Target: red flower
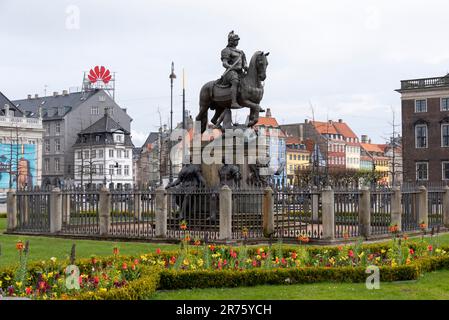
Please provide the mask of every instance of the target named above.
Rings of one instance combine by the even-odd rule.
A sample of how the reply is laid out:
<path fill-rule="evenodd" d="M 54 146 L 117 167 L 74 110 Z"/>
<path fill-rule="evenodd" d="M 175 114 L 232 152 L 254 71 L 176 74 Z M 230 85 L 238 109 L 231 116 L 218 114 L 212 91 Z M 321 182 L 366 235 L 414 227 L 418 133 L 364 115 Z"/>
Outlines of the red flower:
<path fill-rule="evenodd" d="M 156 254 L 159 254 L 157 255 L 161 254 L 161 249 L 159 248 L 156 249 Z"/>
<path fill-rule="evenodd" d="M 24 249 L 24 245 L 22 241 L 20 239 L 16 244 L 16 248 L 18 251 L 22 251 Z"/>
<path fill-rule="evenodd" d="M 338 250 L 341 251 L 343 250 L 343 246 L 339 245 L 341 246 L 338 246 Z"/>
<path fill-rule="evenodd" d="M 32 292 L 32 288 L 30 287 L 26 287 L 25 291 L 27 295 L 30 295 Z"/>
<path fill-rule="evenodd" d="M 125 270 L 127 270 L 128 267 L 126 263 L 124 262 L 122 265 L 122 269 Z"/>
<path fill-rule="evenodd" d="M 94 276 L 93 280 L 95 285 L 97 285 L 99 283 L 99 279 L 98 276 Z"/>
<path fill-rule="evenodd" d="M 373 260 L 374 256 L 373 254 L 369 254 L 368 256 L 368 260 Z"/>
<path fill-rule="evenodd" d="M 412 255 L 414 255 L 415 252 L 414 251 L 411 247 L 409 250 L 410 255 L 411 254 Z"/>
<path fill-rule="evenodd" d="M 46 283 L 44 281 L 40 281 L 38 284 L 40 290 L 44 290 L 46 286 Z"/>
<path fill-rule="evenodd" d="M 237 253 L 236 252 L 231 250 L 230 254 L 232 258 L 236 259 L 235 258 L 237 257 Z"/>
<path fill-rule="evenodd" d="M 294 261 L 297 257 L 297 253 L 296 252 L 292 252 L 291 255 L 291 257 Z"/>
<path fill-rule="evenodd" d="M 252 266 L 255 267 L 257 266 L 257 261 L 255 260 L 252 261 Z"/>
<path fill-rule="evenodd" d="M 134 264 L 132 264 L 131 268 L 133 271 L 136 270 L 136 265 Z"/>
<path fill-rule="evenodd" d="M 134 264 L 137 265 L 139 264 L 139 260 L 138 259 L 134 259 Z"/>
<path fill-rule="evenodd" d="M 285 265 L 286 264 L 286 260 L 287 259 L 283 258 L 281 259 L 281 263 Z"/>
<path fill-rule="evenodd" d="M 256 252 L 259 256 L 260 252 L 260 249 L 258 248 L 257 247 Z"/>
<path fill-rule="evenodd" d="M 428 246 L 428 251 L 432 251 L 433 250 L 433 246 L 431 245 Z"/>
<path fill-rule="evenodd" d="M 113 249 L 113 253 L 116 257 L 119 253 L 119 251 L 118 247 L 114 247 Z"/>
<path fill-rule="evenodd" d="M 265 259 L 266 258 L 266 254 L 263 252 L 261 255 L 262 259 Z"/>
<path fill-rule="evenodd" d="M 9 286 L 8 289 L 8 293 L 11 297 L 14 293 L 14 287 L 13 286 Z"/>
<path fill-rule="evenodd" d="M 227 265 L 227 260 L 225 259 L 224 258 L 223 265 Z"/>
<path fill-rule="evenodd" d="M 94 266 L 97 262 L 97 261 L 95 257 L 94 256 L 91 260 L 91 261 Z"/>
<path fill-rule="evenodd" d="M 354 255 L 353 250 L 349 250 L 348 252 L 348 256 L 352 258 L 353 256 L 354 258 Z"/>
<path fill-rule="evenodd" d="M 209 245 L 210 250 L 213 251 L 215 250 L 215 246 L 213 245 Z"/>

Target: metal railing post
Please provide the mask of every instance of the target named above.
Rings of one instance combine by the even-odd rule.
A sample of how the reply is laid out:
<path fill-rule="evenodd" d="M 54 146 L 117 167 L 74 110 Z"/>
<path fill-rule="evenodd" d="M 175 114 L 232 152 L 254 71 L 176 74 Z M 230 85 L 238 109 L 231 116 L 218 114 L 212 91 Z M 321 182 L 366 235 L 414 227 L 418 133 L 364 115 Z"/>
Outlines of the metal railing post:
<path fill-rule="evenodd" d="M 268 187 L 264 190 L 263 203 L 263 231 L 264 237 L 270 237 L 274 234 L 275 230 L 274 221 L 274 205 L 273 190 L 269 187 Z"/>
<path fill-rule="evenodd" d="M 393 225 L 397 225 L 398 229 L 398 231 L 402 231 L 402 205 L 401 207 L 402 197 L 401 188 L 396 186 L 392 188 L 392 193 L 393 191 L 391 202 L 391 224 Z"/>
<path fill-rule="evenodd" d="M 220 189 L 219 202 L 219 240 L 232 240 L 232 191 L 226 184 Z"/>
<path fill-rule="evenodd" d="M 168 216 L 167 207 L 167 193 L 164 187 L 162 186 L 155 191 L 155 237 L 165 238 L 167 234 L 167 220 Z"/>
<path fill-rule="evenodd" d="M 61 231 L 62 227 L 62 196 L 61 189 L 57 187 L 53 189 L 52 190 L 50 194 L 50 233 L 57 233 Z"/>
<path fill-rule="evenodd" d="M 101 236 L 104 236 L 109 234 L 109 230 L 111 225 L 111 195 L 109 190 L 107 187 L 103 186 L 100 191 L 99 198 L 99 205 L 98 209 L 99 217 L 99 231 Z"/>
<path fill-rule="evenodd" d="M 322 213 L 323 235 L 323 239 L 330 240 L 335 239 L 335 207 L 334 205 L 335 201 L 334 196 L 334 192 L 328 185 L 322 192 Z"/>
<path fill-rule="evenodd" d="M 17 227 L 17 195 L 15 190 L 12 189 L 7 192 L 7 231 L 12 231 L 16 229 Z"/>
<path fill-rule="evenodd" d="M 367 238 L 371 235 L 371 193 L 369 188 L 365 186 L 366 187 L 362 187 L 359 202 L 359 218 L 360 236 Z"/>

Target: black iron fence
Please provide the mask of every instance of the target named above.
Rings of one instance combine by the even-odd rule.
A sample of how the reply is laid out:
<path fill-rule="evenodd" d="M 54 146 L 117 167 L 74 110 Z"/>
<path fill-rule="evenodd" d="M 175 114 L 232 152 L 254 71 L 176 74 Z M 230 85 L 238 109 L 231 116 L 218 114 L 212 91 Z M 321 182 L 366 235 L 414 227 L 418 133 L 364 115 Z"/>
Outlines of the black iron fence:
<path fill-rule="evenodd" d="M 33 188 L 35 189 L 24 190 L 20 190 L 16 192 L 17 202 L 17 209 L 16 213 L 17 217 L 17 228 L 22 231 L 29 232 L 44 233 L 50 231 L 50 192 L 39 188 Z"/>
<path fill-rule="evenodd" d="M 90 235 L 99 233 L 99 213 L 98 209 L 99 199 L 99 195 L 98 190 L 93 189 L 75 188 L 73 189 L 66 189 L 61 192 L 62 202 L 62 232 L 69 234 L 83 235 L 84 234 Z"/>
<path fill-rule="evenodd" d="M 339 190 L 334 192 L 335 232 L 335 237 L 338 238 L 355 237 L 359 236 L 360 229 L 359 224 L 359 202 L 361 191 L 356 190 L 345 191 Z"/>
<path fill-rule="evenodd" d="M 301 236 L 319 240 L 323 235 L 322 224 L 322 210 L 321 193 L 315 190 L 285 189 L 278 190 L 274 194 L 274 208 L 275 230 L 275 237 L 283 239 L 297 239 Z"/>
<path fill-rule="evenodd" d="M 376 235 L 387 234 L 389 231 L 389 227 L 391 223 L 392 202 L 392 198 L 393 192 L 387 190 L 383 191 L 375 190 L 370 192 L 370 212 L 371 234 Z"/>

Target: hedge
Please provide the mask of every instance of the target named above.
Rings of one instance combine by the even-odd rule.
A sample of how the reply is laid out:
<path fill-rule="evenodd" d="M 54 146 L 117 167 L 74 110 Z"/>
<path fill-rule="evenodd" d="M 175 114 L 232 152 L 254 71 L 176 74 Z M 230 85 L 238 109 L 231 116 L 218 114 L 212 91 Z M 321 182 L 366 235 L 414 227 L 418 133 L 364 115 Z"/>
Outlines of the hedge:
<path fill-rule="evenodd" d="M 163 270 L 160 275 L 160 283 L 158 289 L 167 290 L 187 289 L 196 288 L 253 286 L 262 285 L 301 284 L 323 282 L 350 282 L 354 283 L 366 281 L 368 275 L 363 267 L 345 267 L 335 268 L 313 267 L 306 268 L 252 269 L 240 271 L 229 270 L 215 271 L 210 270 L 190 271 Z M 380 280 L 386 282 L 397 281 L 414 280 L 418 279 L 420 272 L 416 265 L 405 265 L 407 266 L 387 267 L 380 267 Z"/>
<path fill-rule="evenodd" d="M 7 213 L 0 213 L 0 218 L 7 218 Z"/>

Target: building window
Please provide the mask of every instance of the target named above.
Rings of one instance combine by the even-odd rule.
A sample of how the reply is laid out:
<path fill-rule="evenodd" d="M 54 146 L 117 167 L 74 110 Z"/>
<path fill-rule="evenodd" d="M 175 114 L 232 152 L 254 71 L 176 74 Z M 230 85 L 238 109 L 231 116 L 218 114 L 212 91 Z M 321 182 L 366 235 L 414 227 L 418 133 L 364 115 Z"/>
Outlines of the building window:
<path fill-rule="evenodd" d="M 289 158 L 289 160 L 292 160 L 293 157 L 290 153 Z"/>
<path fill-rule="evenodd" d="M 99 108 L 94 106 L 92 106 L 91 109 L 91 115 L 98 115 L 99 113 Z"/>
<path fill-rule="evenodd" d="M 442 180 L 449 180 L 449 161 L 445 161 L 443 162 L 442 163 Z"/>
<path fill-rule="evenodd" d="M 442 147 L 449 147 L 449 124 L 442 124 L 441 127 L 441 131 Z"/>
<path fill-rule="evenodd" d="M 121 175 L 122 173 L 122 165 L 118 165 L 117 170 L 117 175 Z"/>
<path fill-rule="evenodd" d="M 55 131 L 56 135 L 59 135 L 61 131 L 61 127 L 60 123 L 56 123 L 55 126 Z"/>
<path fill-rule="evenodd" d="M 129 165 L 125 165 L 124 168 L 124 174 L 125 176 L 129 176 Z"/>
<path fill-rule="evenodd" d="M 50 152 L 50 142 L 47 138 L 44 142 L 45 146 L 45 152 L 48 153 Z"/>
<path fill-rule="evenodd" d="M 423 124 L 425 125 L 416 125 L 415 130 L 415 134 L 416 140 L 415 142 L 416 148 L 427 148 L 427 125 Z"/>
<path fill-rule="evenodd" d="M 47 172 L 51 171 L 49 170 L 50 166 L 50 162 L 49 159 L 45 159 L 44 162 L 44 166 L 45 172 L 49 173 Z"/>
<path fill-rule="evenodd" d="M 424 181 L 428 180 L 428 163 L 426 162 L 417 162 L 416 165 L 416 179 L 419 181 Z"/>
<path fill-rule="evenodd" d="M 113 149 L 109 149 L 109 157 L 112 158 L 114 157 L 114 150 Z"/>
<path fill-rule="evenodd" d="M 441 101 L 441 111 L 449 111 L 449 98 L 442 98 Z"/>
<path fill-rule="evenodd" d="M 50 135 L 50 124 L 45 124 L 44 126 L 45 130 L 45 134 L 48 135 Z"/>
<path fill-rule="evenodd" d="M 109 175 L 112 175 L 110 176 L 114 175 L 114 165 L 109 165 Z"/>
<path fill-rule="evenodd" d="M 96 138 L 96 142 L 100 142 L 100 136 L 98 135 L 96 135 L 95 140 Z"/>
<path fill-rule="evenodd" d="M 427 100 L 423 99 L 421 100 L 415 100 L 415 113 L 426 112 L 427 112 Z"/>
<path fill-rule="evenodd" d="M 91 158 L 94 159 L 96 158 L 96 150 L 92 150 L 91 153 Z"/>
<path fill-rule="evenodd" d="M 121 158 L 122 156 L 122 150 L 117 150 L 117 158 Z"/>
<path fill-rule="evenodd" d="M 91 173 L 92 175 L 96 175 L 97 171 L 96 169 L 96 165 L 91 165 Z"/>
<path fill-rule="evenodd" d="M 61 146 L 60 139 L 55 139 L 55 150 L 56 152 L 60 152 L 61 150 Z"/>
<path fill-rule="evenodd" d="M 125 158 L 129 158 L 129 150 L 125 150 L 124 152 L 125 156 Z"/>
<path fill-rule="evenodd" d="M 78 175 L 82 176 L 83 174 L 83 167 L 80 165 L 77 166 L 77 171 Z"/>
<path fill-rule="evenodd" d="M 77 159 L 82 159 L 82 152 L 81 151 L 77 151 Z"/>
<path fill-rule="evenodd" d="M 98 149 L 98 156 L 99 158 L 103 158 L 104 156 L 104 152 L 101 148 L 99 151 Z"/>
<path fill-rule="evenodd" d="M 84 159 L 89 159 L 89 150 L 85 150 L 84 153 Z"/>
<path fill-rule="evenodd" d="M 99 164 L 98 167 L 98 175 L 103 175 L 104 173 L 104 166 L 103 164 Z"/>
<path fill-rule="evenodd" d="M 105 102 L 106 101 L 106 97 L 103 95 L 99 95 L 99 101 L 101 102 Z"/>
<path fill-rule="evenodd" d="M 55 158 L 55 170 L 56 172 L 60 172 L 60 160 L 59 158 Z"/>
<path fill-rule="evenodd" d="M 293 170 L 293 166 L 291 165 L 289 165 L 289 169 L 291 173 Z"/>

